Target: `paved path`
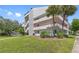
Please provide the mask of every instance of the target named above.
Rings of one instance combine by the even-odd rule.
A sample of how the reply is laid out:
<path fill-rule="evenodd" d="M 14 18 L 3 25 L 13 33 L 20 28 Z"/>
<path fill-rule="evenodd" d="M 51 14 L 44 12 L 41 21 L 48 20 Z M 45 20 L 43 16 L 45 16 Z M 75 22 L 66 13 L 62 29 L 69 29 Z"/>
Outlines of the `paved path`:
<path fill-rule="evenodd" d="M 79 36 L 76 36 L 75 40 L 76 38 L 74 45 L 72 52 L 73 53 L 79 53 Z"/>

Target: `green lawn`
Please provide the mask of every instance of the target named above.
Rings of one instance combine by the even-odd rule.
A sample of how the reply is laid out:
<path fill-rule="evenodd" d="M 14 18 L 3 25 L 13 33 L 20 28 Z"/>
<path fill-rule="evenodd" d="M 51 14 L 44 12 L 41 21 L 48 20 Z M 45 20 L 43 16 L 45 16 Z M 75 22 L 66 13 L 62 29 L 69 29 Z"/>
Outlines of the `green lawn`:
<path fill-rule="evenodd" d="M 58 39 L 58 40 L 47 39 L 43 39 L 42 37 L 42 39 L 40 38 L 29 36 L 23 36 L 11 37 L 7 37 L 3 36 L 2 38 L 0 35 L 0 52 L 52 52 L 50 53 L 54 52 L 58 53 L 56 52 L 71 52 L 72 50 L 72 49 L 74 42 L 74 37 L 66 38 L 62 40 Z"/>

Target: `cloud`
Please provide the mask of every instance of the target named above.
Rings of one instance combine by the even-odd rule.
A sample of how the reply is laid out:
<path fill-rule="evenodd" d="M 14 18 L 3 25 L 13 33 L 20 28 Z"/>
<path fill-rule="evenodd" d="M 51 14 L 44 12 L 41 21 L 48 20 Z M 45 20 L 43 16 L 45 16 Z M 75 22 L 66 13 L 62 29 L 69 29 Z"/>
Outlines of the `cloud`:
<path fill-rule="evenodd" d="M 21 17 L 22 16 L 21 13 L 9 11 L 8 10 L 4 10 L 6 11 L 8 16 L 17 17 Z"/>
<path fill-rule="evenodd" d="M 8 14 L 6 15 L 10 16 L 14 14 L 10 11 L 6 13 Z"/>
<path fill-rule="evenodd" d="M 17 17 L 21 17 L 22 15 L 19 13 L 15 13 L 15 14 Z"/>

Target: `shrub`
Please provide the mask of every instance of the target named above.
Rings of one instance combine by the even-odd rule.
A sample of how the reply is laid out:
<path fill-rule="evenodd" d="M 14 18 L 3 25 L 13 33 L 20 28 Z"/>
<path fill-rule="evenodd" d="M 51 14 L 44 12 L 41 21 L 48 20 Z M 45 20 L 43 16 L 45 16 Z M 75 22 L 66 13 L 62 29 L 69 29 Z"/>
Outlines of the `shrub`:
<path fill-rule="evenodd" d="M 0 32 L 0 36 L 8 36 L 8 34 L 4 32 L 2 32 L 1 34 Z"/>
<path fill-rule="evenodd" d="M 20 26 L 17 31 L 18 32 L 23 35 L 25 35 L 24 28 L 21 26 Z"/>
<path fill-rule="evenodd" d="M 68 38 L 69 36 L 66 34 L 64 34 L 64 37 Z"/>
<path fill-rule="evenodd" d="M 50 34 L 46 31 L 42 31 L 40 35 L 42 38 L 48 37 L 49 35 Z"/>
<path fill-rule="evenodd" d="M 64 32 L 60 31 L 61 32 L 57 32 L 57 37 L 59 38 L 63 38 L 64 36 Z"/>

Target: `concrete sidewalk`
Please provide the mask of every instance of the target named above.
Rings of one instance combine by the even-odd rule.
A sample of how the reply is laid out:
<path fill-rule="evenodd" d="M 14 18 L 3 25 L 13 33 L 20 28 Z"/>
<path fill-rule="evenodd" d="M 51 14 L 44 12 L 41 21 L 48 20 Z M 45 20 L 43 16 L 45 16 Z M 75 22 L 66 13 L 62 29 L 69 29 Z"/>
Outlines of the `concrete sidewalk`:
<path fill-rule="evenodd" d="M 74 46 L 72 52 L 73 53 L 79 53 L 79 36 L 76 36 Z"/>

